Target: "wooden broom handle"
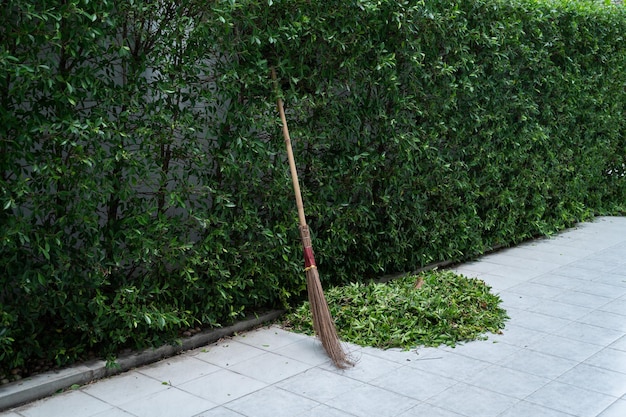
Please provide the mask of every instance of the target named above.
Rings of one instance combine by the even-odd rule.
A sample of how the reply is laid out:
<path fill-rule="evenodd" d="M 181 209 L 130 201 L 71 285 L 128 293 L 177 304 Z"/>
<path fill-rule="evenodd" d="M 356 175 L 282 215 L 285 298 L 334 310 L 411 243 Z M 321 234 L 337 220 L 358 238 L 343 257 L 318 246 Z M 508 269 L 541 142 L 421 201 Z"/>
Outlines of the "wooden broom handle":
<path fill-rule="evenodd" d="M 282 100 L 279 94 L 277 79 L 274 67 L 271 67 L 271 74 L 277 93 L 277 105 L 282 124 L 282 128 L 288 159 L 291 175 L 296 201 L 300 226 L 306 226 L 306 220 L 303 202 L 300 189 L 297 171 L 288 128 Z"/>

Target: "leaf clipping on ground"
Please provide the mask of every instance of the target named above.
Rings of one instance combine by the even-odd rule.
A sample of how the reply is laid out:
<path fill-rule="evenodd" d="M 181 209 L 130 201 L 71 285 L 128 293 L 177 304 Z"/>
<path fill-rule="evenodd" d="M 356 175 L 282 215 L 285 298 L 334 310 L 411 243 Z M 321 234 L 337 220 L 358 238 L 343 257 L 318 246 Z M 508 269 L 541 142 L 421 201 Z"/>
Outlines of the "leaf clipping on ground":
<path fill-rule="evenodd" d="M 408 349 L 420 346 L 454 345 L 459 342 L 486 338 L 486 332 L 498 333 L 503 328 L 508 317 L 506 311 L 500 307 L 501 299 L 490 291 L 490 287 L 481 280 L 467 277 L 445 270 L 434 270 L 384 283 L 355 283 L 345 286 L 328 288 L 326 297 L 340 337 L 344 341 L 363 346 L 382 348 L 401 348 Z M 294 331 L 307 334 L 313 334 L 309 305 L 305 302 L 283 318 L 283 326 Z"/>

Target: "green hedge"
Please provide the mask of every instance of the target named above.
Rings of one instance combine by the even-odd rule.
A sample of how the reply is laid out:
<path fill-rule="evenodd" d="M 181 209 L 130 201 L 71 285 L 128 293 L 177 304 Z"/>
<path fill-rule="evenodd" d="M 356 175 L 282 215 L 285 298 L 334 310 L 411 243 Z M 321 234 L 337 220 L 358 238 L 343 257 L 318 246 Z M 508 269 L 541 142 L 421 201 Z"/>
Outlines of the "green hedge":
<path fill-rule="evenodd" d="M 535 235 L 554 232 L 592 214 L 617 209 L 626 200 L 625 168 L 626 9 L 569 1 L 426 0 L 422 1 L 342 0 L 122 2 L 8 0 L 0 16 L 0 148 L 0 272 L 0 368 L 9 369 L 39 358 L 65 364 L 89 353 L 113 354 L 120 348 L 154 345 L 174 340 L 182 327 L 221 325 L 250 310 L 282 305 L 302 295 L 304 286 L 294 204 L 268 67 L 277 65 L 322 278 L 326 284 L 364 280 L 387 273 L 411 270 L 434 261 L 463 259 L 498 245 L 507 245 Z"/>

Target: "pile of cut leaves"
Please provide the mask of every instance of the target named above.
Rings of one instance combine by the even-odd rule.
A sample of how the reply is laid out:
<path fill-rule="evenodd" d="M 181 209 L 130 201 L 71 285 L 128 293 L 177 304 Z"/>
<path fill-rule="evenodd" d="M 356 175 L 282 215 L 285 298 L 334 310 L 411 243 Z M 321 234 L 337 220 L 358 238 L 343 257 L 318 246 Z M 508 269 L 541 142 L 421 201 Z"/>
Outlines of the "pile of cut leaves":
<path fill-rule="evenodd" d="M 355 283 L 345 286 L 329 288 L 326 292 L 326 297 L 340 337 L 344 341 L 363 346 L 410 349 L 419 346 L 455 345 L 459 342 L 481 339 L 486 339 L 486 332 L 499 333 L 508 318 L 506 311 L 500 307 L 501 300 L 484 281 L 467 277 L 445 270 L 434 270 L 408 276 L 384 283 Z M 309 305 L 306 301 L 284 317 L 283 326 L 298 333 L 313 334 Z"/>

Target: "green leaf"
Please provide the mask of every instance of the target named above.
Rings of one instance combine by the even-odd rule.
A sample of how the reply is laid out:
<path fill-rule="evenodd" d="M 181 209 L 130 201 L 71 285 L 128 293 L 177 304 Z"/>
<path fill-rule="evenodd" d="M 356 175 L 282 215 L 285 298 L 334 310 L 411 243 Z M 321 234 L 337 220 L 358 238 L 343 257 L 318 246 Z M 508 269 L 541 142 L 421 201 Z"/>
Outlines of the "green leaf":
<path fill-rule="evenodd" d="M 506 312 L 499 306 L 500 298 L 490 293 L 489 288 L 480 280 L 467 278 L 448 271 L 430 271 L 417 276 L 408 276 L 383 284 L 352 284 L 347 286 L 330 288 L 326 293 L 331 313 L 336 322 L 338 332 L 342 340 L 364 346 L 384 348 L 399 347 L 407 349 L 422 345 L 435 346 L 442 344 L 453 346 L 459 342 L 480 339 L 487 332 L 496 332 L 503 328 L 507 317 Z M 308 301 L 285 317 L 283 324 L 288 328 L 310 334 L 313 330 Z M 478 311 L 474 306 L 484 306 Z"/>

